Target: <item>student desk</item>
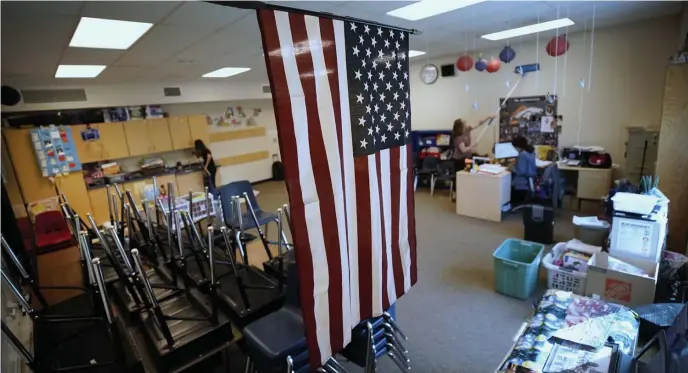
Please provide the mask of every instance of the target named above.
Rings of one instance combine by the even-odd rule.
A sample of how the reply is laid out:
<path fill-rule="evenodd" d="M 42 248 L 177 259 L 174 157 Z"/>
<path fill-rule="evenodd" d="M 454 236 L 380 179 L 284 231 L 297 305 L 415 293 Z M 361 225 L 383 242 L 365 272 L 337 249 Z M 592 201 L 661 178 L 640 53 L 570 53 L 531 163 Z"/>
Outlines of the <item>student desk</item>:
<path fill-rule="evenodd" d="M 511 195 L 511 173 L 507 171 L 500 174 L 472 173 L 465 171 L 460 171 L 456 173 L 456 214 L 497 222 L 501 221 L 502 206 L 510 201 Z"/>

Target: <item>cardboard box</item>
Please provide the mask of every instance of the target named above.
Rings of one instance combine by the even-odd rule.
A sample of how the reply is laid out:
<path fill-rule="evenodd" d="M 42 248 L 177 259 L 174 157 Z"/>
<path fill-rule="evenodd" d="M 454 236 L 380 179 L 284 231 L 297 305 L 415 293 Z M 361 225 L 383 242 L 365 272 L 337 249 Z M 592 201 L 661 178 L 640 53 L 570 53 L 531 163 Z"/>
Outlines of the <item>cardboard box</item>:
<path fill-rule="evenodd" d="M 593 255 L 588 268 L 585 296 L 591 297 L 596 294 L 603 300 L 628 306 L 636 306 L 654 303 L 655 290 L 657 279 L 659 263 L 644 261 L 636 259 L 614 256 L 615 258 L 645 270 L 651 277 L 648 277 L 621 272 L 608 268 L 609 254 L 602 252 Z"/>

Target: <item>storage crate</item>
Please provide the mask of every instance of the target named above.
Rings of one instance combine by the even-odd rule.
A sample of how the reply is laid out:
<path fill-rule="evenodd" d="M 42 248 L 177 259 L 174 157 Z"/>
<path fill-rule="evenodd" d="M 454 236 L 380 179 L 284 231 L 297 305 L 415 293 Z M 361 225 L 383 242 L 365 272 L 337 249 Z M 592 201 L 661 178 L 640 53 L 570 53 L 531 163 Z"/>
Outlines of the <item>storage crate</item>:
<path fill-rule="evenodd" d="M 542 244 L 511 238 L 504 241 L 495 251 L 493 255 L 494 262 L 495 282 L 495 288 L 497 292 L 517 298 L 524 299 L 529 297 L 536 287 L 538 279 L 538 272 L 544 248 Z"/>
<path fill-rule="evenodd" d="M 569 291 L 579 295 L 584 295 L 586 286 L 586 273 L 576 272 L 565 270 L 553 264 L 554 258 L 565 250 L 566 242 L 562 243 L 558 243 L 553 249 L 552 252 L 548 253 L 543 259 L 542 263 L 548 273 L 547 276 L 547 282 L 548 288 Z"/>

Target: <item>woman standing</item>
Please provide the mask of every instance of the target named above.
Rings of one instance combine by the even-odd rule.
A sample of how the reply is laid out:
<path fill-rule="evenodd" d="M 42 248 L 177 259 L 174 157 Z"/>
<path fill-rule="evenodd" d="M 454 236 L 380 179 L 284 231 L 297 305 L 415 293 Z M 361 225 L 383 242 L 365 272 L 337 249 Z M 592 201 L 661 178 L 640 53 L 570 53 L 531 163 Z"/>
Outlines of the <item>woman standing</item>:
<path fill-rule="evenodd" d="M 215 186 L 216 184 L 215 178 L 217 169 L 211 152 L 201 139 L 197 139 L 194 143 L 194 153 L 201 163 L 203 167 L 204 171 L 204 186 L 208 188 L 211 193 L 216 194 Z"/>
<path fill-rule="evenodd" d="M 455 166 L 455 171 L 459 171 L 464 169 L 466 159 L 472 155 L 472 150 L 477 144 L 471 144 L 471 131 L 478 128 L 489 121 L 491 119 L 495 118 L 495 114 L 484 118 L 474 127 L 466 125 L 465 121 L 461 119 L 455 119 L 452 132 L 453 146 L 453 158 Z"/>

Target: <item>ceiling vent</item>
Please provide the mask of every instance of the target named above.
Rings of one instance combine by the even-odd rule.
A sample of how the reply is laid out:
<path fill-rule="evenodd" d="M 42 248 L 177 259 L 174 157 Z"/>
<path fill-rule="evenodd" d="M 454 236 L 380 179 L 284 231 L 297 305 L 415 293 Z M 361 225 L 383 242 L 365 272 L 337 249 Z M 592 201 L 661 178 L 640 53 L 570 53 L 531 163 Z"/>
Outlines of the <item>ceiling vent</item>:
<path fill-rule="evenodd" d="M 265 93 L 269 93 L 267 94 L 271 93 L 271 90 L 270 85 L 263 85 L 262 88 L 262 92 Z"/>
<path fill-rule="evenodd" d="M 181 89 L 178 87 L 165 87 L 167 88 L 163 88 L 165 98 L 166 97 L 176 97 L 181 96 Z"/>
<path fill-rule="evenodd" d="M 22 90 L 21 92 L 24 104 L 58 103 L 63 102 L 83 102 L 88 100 L 84 89 L 53 89 L 51 90 Z"/>

